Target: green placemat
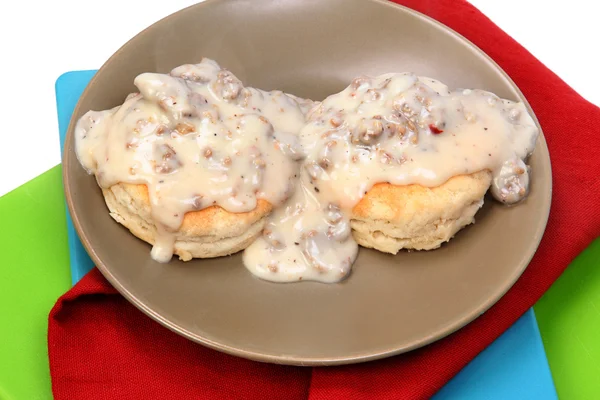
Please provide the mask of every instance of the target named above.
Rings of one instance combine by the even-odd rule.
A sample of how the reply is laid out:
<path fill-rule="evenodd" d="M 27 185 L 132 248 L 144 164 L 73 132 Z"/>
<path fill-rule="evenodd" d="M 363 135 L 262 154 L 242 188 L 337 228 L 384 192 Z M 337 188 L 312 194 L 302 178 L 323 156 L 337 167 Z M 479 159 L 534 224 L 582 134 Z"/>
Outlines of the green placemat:
<path fill-rule="evenodd" d="M 47 350 L 47 328 L 48 314 L 58 297 L 70 288 L 70 279 L 64 198 L 62 186 L 61 167 L 57 166 L 29 182 L 0 198 L 0 292 L 0 400 L 31 400 L 52 399 Z"/>
<path fill-rule="evenodd" d="M 534 307 L 540 330 L 558 395 L 561 400 L 593 400 L 600 399 L 600 237 L 591 244 L 569 267 Z"/>

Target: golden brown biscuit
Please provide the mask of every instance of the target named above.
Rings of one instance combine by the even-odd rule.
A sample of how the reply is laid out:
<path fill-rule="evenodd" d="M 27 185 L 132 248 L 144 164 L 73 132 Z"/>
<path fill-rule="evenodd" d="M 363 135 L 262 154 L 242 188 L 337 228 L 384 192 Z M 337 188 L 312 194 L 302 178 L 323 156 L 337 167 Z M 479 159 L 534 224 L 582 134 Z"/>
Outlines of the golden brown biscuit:
<path fill-rule="evenodd" d="M 176 234 L 176 240 L 173 251 L 185 262 L 194 258 L 209 258 L 229 255 L 244 249 L 260 235 L 266 220 L 266 216 L 271 212 L 272 206 L 268 201 L 258 199 L 256 208 L 250 212 L 240 213 L 231 213 L 218 206 L 213 206 L 197 211 L 188 212 L 184 217 L 183 222 Z M 120 183 L 102 191 L 112 218 L 126 227 L 137 237 L 153 245 L 156 233 L 156 226 L 152 217 L 147 185 Z"/>
<path fill-rule="evenodd" d="M 474 222 L 474 216 L 483 204 L 483 198 L 491 183 L 492 176 L 489 171 L 481 171 L 470 175 L 455 176 L 440 186 L 431 188 L 418 185 L 396 186 L 385 183 L 375 185 L 352 210 L 351 225 L 354 238 L 363 247 L 372 248 L 388 253 L 395 254 L 401 249 L 429 250 L 437 248 L 450 239 L 462 228 Z"/>

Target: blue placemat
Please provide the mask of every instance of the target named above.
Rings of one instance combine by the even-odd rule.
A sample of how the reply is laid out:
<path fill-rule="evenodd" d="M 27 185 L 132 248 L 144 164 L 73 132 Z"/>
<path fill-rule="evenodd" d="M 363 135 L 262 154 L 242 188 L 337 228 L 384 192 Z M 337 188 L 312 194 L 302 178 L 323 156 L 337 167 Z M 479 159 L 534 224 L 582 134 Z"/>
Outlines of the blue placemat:
<path fill-rule="evenodd" d="M 61 159 L 64 149 L 64 142 L 71 116 L 79 98 L 96 71 L 92 70 L 89 71 L 78 71 L 68 72 L 60 76 L 57 80 L 55 85 L 57 108 L 61 154 Z M 68 240 L 70 254 L 71 278 L 73 286 L 77 282 L 94 266 L 92 262 L 77 235 L 67 208 L 66 216 L 67 220 Z"/>
<path fill-rule="evenodd" d="M 557 397 L 533 310 L 531 309 L 498 339 L 470 363 L 452 380 L 434 396 L 434 400 L 521 400 L 553 400 Z M 72 112 L 79 98 L 95 71 L 73 71 L 61 75 L 56 82 L 56 93 L 61 149 L 64 145 L 64 140 Z M 79 240 L 67 210 L 67 218 L 72 280 L 74 284 L 92 268 L 93 264 Z"/>

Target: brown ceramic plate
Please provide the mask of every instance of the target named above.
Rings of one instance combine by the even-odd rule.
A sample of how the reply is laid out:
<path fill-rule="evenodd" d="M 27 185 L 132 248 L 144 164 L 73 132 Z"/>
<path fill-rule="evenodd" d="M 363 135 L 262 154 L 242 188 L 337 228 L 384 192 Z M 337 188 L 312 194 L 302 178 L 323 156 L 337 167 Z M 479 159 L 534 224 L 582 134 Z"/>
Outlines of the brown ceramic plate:
<path fill-rule="evenodd" d="M 163 19 L 135 37 L 112 56 L 93 78 L 77 105 L 66 142 L 64 177 L 67 202 L 76 228 L 86 248 L 101 272 L 125 297 L 153 319 L 189 339 L 224 352 L 256 360 L 287 364 L 316 365 L 355 363 L 406 352 L 432 342 L 454 332 L 486 311 L 512 286 L 530 262 L 545 229 L 551 198 L 550 162 L 545 139 L 541 136 L 531 162 L 533 183 L 530 196 L 520 205 L 508 208 L 489 200 L 478 214 L 476 224 L 460 232 L 451 242 L 436 251 L 404 253 L 391 256 L 362 248 L 350 278 L 339 284 L 300 283 L 278 284 L 258 280 L 243 267 L 240 255 L 215 259 L 159 264 L 150 259 L 150 246 L 137 239 L 110 218 L 96 181 L 81 168 L 74 153 L 73 122 L 89 109 L 106 109 L 120 104 L 133 89 L 134 76 L 147 71 L 167 72 L 179 64 L 199 62 L 203 56 L 212 58 L 235 73 L 245 83 L 265 89 L 281 89 L 297 95 L 319 100 L 344 88 L 356 75 L 409 71 L 439 79 L 452 87 L 484 88 L 506 98 L 525 101 L 519 89 L 497 65 L 470 42 L 444 26 L 424 16 L 388 2 L 368 0 L 293 0 L 281 1 L 209 0 Z"/>

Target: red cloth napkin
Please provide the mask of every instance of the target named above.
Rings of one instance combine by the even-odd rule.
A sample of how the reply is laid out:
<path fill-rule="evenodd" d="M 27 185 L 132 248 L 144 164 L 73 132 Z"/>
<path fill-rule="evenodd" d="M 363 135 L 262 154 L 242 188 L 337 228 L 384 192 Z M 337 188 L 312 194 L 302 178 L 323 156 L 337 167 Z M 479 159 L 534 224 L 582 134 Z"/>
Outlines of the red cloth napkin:
<path fill-rule="evenodd" d="M 453 0 L 426 1 L 404 0 L 399 2 L 433 17 L 464 35 L 485 51 L 511 76 L 527 97 L 542 125 L 550 150 L 553 172 L 553 202 L 547 229 L 538 251 L 526 271 L 510 291 L 484 315 L 451 336 L 416 351 L 383 360 L 344 367 L 301 368 L 258 363 L 222 354 L 186 340 L 154 322 L 131 305 L 94 269 L 71 290 L 59 299 L 49 317 L 48 345 L 53 392 L 56 400 L 101 399 L 293 399 L 323 400 L 332 399 L 421 399 L 430 397 L 481 351 L 499 336 L 538 300 L 569 264 L 600 232 L 600 110 L 586 101 L 481 13 L 465 1 Z"/>

